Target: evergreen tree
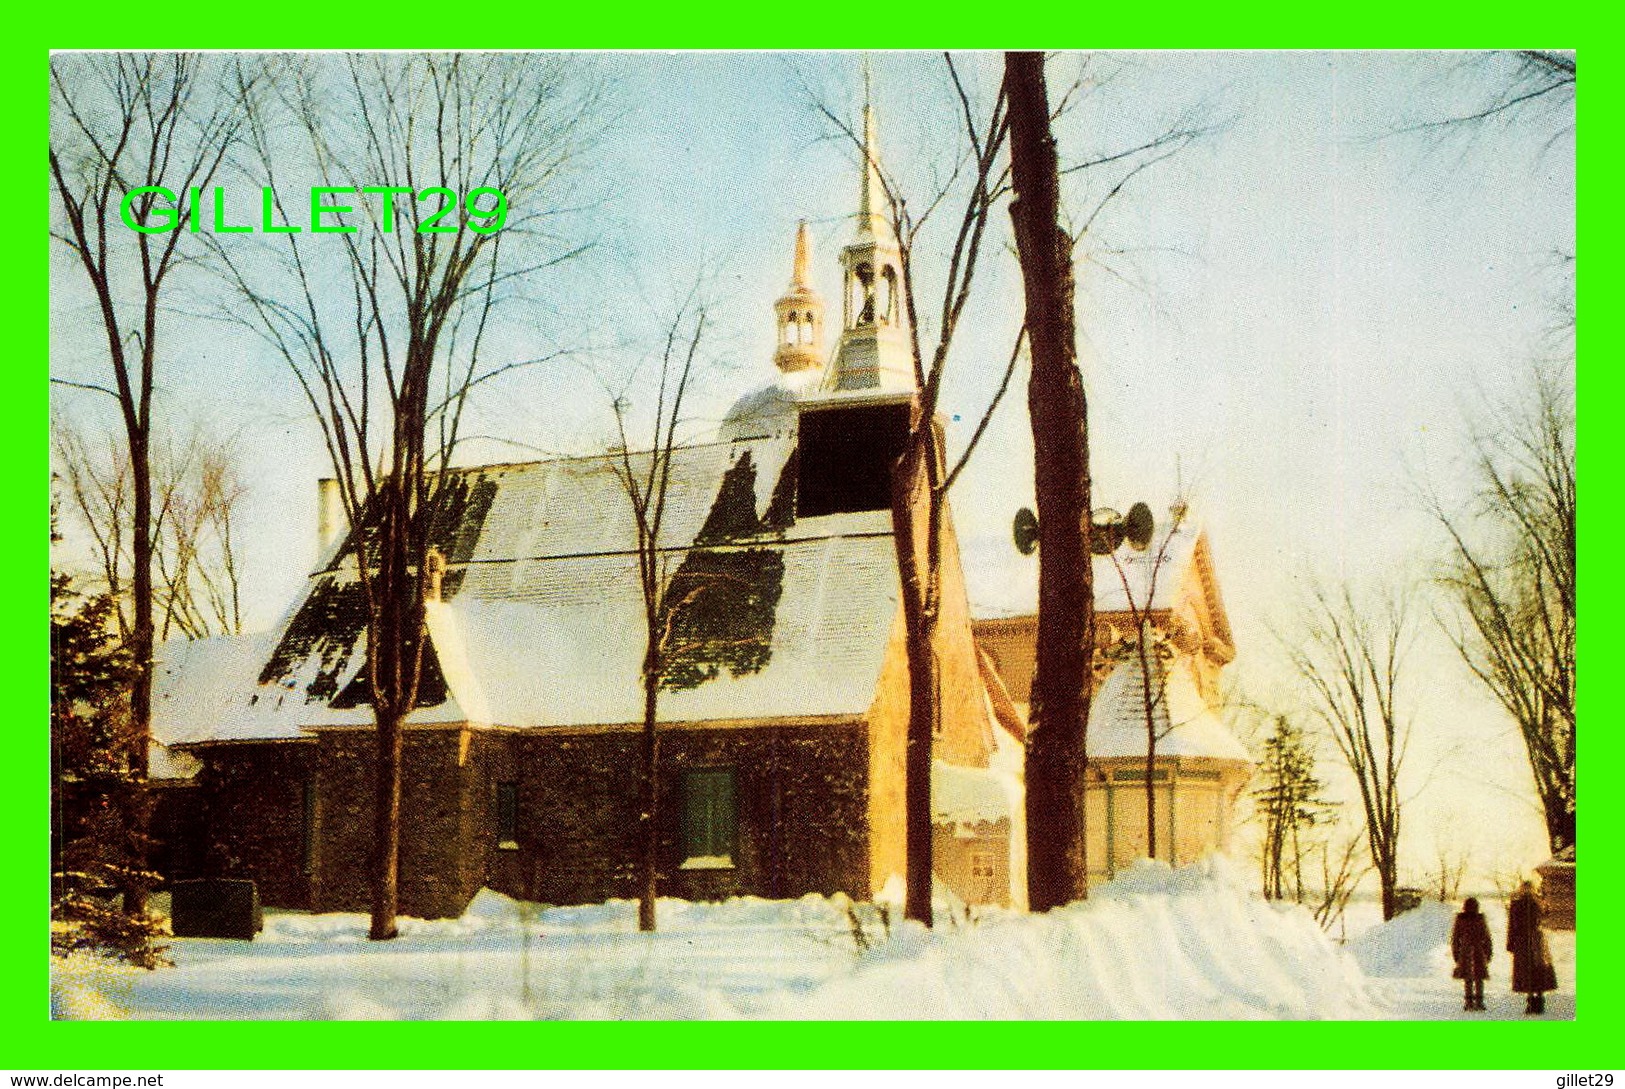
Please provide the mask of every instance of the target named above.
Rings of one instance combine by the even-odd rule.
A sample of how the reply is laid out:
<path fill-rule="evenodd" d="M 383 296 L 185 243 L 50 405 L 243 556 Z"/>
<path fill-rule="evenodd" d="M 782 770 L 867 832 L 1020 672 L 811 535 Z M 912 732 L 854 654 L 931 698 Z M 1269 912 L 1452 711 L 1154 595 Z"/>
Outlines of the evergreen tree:
<path fill-rule="evenodd" d="M 1322 822 L 1329 815 L 1330 805 L 1319 797 L 1324 785 L 1315 777 L 1314 758 L 1302 731 L 1285 716 L 1277 716 L 1272 734 L 1264 743 L 1264 755 L 1258 772 L 1264 783 L 1253 793 L 1265 824 L 1262 857 L 1263 892 L 1266 898 L 1285 899 L 1290 882 L 1294 898 L 1301 902 L 1304 894 L 1302 870 L 1302 830 Z"/>
<path fill-rule="evenodd" d="M 108 594 L 88 598 L 73 591 L 69 575 L 52 572 L 50 614 L 52 770 L 52 950 L 60 956 L 77 949 L 95 950 L 150 969 L 166 962 L 154 938 L 162 933 L 161 922 L 143 909 L 124 906 L 142 903 L 155 876 L 145 871 L 144 800 L 139 769 L 129 766 L 134 723 L 130 711 L 131 659 L 113 631 L 114 602 Z"/>

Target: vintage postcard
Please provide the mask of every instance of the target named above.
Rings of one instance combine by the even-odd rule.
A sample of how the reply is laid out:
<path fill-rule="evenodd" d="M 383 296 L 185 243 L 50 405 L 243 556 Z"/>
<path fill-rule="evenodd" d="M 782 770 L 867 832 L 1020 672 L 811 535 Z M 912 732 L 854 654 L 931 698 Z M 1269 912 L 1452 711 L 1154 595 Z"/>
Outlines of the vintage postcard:
<path fill-rule="evenodd" d="M 53 1017 L 63 1019 L 1573 1019 L 1575 1012 L 1574 53 L 56 53 L 51 59 Z"/>

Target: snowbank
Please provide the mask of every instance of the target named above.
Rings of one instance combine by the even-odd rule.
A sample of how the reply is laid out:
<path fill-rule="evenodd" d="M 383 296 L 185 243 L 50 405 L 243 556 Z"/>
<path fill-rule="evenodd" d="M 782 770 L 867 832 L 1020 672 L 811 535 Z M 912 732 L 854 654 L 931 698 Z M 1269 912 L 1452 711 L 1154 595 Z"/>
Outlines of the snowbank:
<path fill-rule="evenodd" d="M 716 904 L 660 900 L 658 933 L 637 933 L 635 903 L 546 909 L 484 890 L 459 920 L 403 919 L 397 942 L 369 943 L 363 914 L 267 913 L 265 932 L 254 943 L 182 938 L 169 947 L 177 968 L 148 973 L 89 957 L 53 962 L 53 1015 L 61 1017 L 312 1019 L 331 1018 L 837 1018 L 1298 1019 L 1449 1016 L 1460 1004 L 1443 955 L 1451 916 L 1439 905 L 1427 906 L 1361 936 L 1352 955 L 1332 944 L 1302 907 L 1262 901 L 1229 865 L 1217 859 L 1177 870 L 1147 861 L 1094 888 L 1090 900 L 1039 916 L 942 902 L 935 931 L 901 921 L 901 907 L 812 895 L 792 902 L 742 898 Z M 1568 991 L 1556 997 L 1572 1011 L 1572 952 L 1564 948 Z"/>
<path fill-rule="evenodd" d="M 1456 907 L 1431 900 L 1351 939 L 1348 948 L 1368 977 L 1416 977 L 1442 974 L 1449 978 L 1454 966 L 1449 943 Z M 1500 905 L 1487 903 L 1482 907 L 1492 935 L 1505 933 L 1505 911 Z"/>
<path fill-rule="evenodd" d="M 1230 867 L 1217 860 L 1175 871 L 1148 860 L 1091 892 L 1091 900 L 1043 915 L 996 914 L 967 929 L 928 932 L 911 924 L 852 973 L 807 996 L 782 1002 L 776 1014 L 788 1018 L 896 1019 L 950 1018 L 1177 1019 L 1317 1019 L 1373 1016 L 1357 966 L 1332 945 L 1303 908 L 1275 906 L 1247 893 Z"/>

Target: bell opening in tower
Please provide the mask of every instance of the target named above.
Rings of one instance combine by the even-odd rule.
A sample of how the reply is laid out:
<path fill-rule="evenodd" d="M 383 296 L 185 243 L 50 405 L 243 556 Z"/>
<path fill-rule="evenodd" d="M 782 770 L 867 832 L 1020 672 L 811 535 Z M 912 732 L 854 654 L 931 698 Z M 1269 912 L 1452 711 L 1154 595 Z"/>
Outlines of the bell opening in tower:
<path fill-rule="evenodd" d="M 799 469 L 797 515 L 801 517 L 890 509 L 891 470 L 903 448 L 909 431 L 910 405 L 906 402 L 803 411 L 800 418 L 797 461 Z"/>
<path fill-rule="evenodd" d="M 866 325 L 873 324 L 875 320 L 875 285 L 872 267 L 866 263 L 861 263 L 854 270 L 854 297 L 856 301 L 858 314 L 854 325 Z"/>

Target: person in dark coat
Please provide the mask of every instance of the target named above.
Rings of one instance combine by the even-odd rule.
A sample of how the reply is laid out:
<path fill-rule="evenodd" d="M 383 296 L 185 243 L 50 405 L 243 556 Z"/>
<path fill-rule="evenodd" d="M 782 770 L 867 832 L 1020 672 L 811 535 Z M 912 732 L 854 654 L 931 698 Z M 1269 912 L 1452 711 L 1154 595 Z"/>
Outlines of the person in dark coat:
<path fill-rule="evenodd" d="M 1507 948 L 1512 957 L 1512 990 L 1527 995 L 1525 1012 L 1535 1014 L 1544 1013 L 1544 992 L 1555 989 L 1557 983 L 1546 937 L 1540 926 L 1540 908 L 1532 882 L 1524 881 L 1508 906 L 1508 927 Z"/>
<path fill-rule="evenodd" d="M 1480 912 L 1479 902 L 1476 898 L 1470 897 L 1465 900 L 1463 909 L 1455 918 L 1451 939 L 1452 952 L 1455 963 L 1454 978 L 1464 980 L 1466 1010 L 1484 1010 L 1483 995 L 1484 980 L 1488 978 L 1488 966 L 1493 954 L 1493 944 L 1485 918 Z"/>

